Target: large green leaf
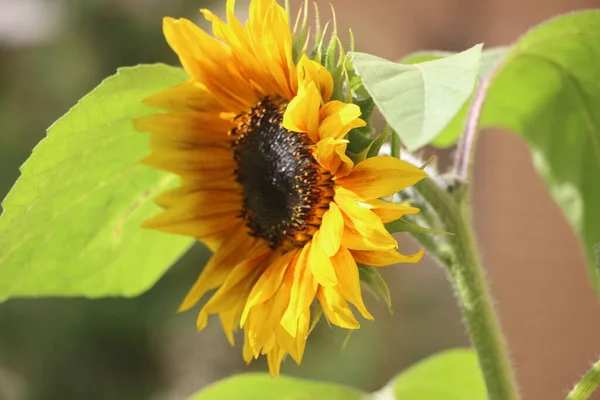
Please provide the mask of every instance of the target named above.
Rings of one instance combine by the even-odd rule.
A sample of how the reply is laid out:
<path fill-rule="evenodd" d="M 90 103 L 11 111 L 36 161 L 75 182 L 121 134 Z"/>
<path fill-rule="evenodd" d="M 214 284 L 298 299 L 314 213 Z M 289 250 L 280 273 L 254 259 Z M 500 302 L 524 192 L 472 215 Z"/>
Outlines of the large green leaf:
<path fill-rule="evenodd" d="M 150 199 L 157 193 L 175 182 L 172 176 L 138 164 L 138 160 L 149 153 L 148 136 L 134 131 L 130 118 L 154 112 L 140 103 L 145 97 L 181 82 L 186 78 L 182 70 L 164 65 L 149 65 L 122 69 L 114 76 L 106 80 L 52 126 L 21 169 L 22 175 L 2 204 L 4 211 L 0 218 L 0 301 L 10 297 L 52 295 L 71 296 L 82 295 L 92 297 L 114 295 L 135 295 L 149 288 L 192 243 L 189 239 L 143 230 L 139 226 L 144 219 L 158 211 Z"/>
<path fill-rule="evenodd" d="M 511 47 L 509 46 L 497 46 L 499 47 L 484 48 L 482 52 L 479 67 L 479 76 L 482 77 L 488 74 L 505 55 L 507 54 Z M 431 51 L 420 51 L 412 53 L 403 58 L 399 63 L 406 64 L 414 64 L 437 60 L 443 58 L 458 54 L 455 52 L 439 51 L 433 50 Z"/>
<path fill-rule="evenodd" d="M 413 151 L 431 142 L 454 117 L 471 95 L 478 76 L 482 45 L 477 45 L 463 52 L 436 60 L 415 64 L 400 64 L 362 53 L 352 53 L 352 62 L 355 72 L 361 77 L 362 83 L 391 127 L 396 131 L 409 151 Z"/>
<path fill-rule="evenodd" d="M 192 396 L 189 400 L 311 400 L 315 399 L 338 400 L 366 400 L 372 397 L 368 394 L 354 389 L 334 384 L 309 381 L 287 377 L 281 377 L 274 379 L 265 374 L 243 374 L 223 380 L 212 385 Z"/>
<path fill-rule="evenodd" d="M 465 126 L 468 109 L 471 103 L 472 95 L 469 101 L 465 102 L 460 110 L 442 131 L 431 141 L 430 145 L 440 148 L 446 148 L 455 145 L 462 135 Z M 479 72 L 479 78 L 485 78 L 510 50 L 510 46 L 502 46 L 482 50 Z M 434 51 L 418 52 L 409 55 L 402 60 L 402 63 L 411 64 L 435 60 L 457 54 L 452 52 Z"/>
<path fill-rule="evenodd" d="M 455 349 L 443 352 L 428 358 L 413 366 L 396 377 L 381 393 L 391 395 L 385 398 L 401 400 L 407 399 L 414 400 L 485 400 L 487 396 L 483 376 L 480 370 L 476 354 L 473 350 L 465 349 Z"/>
<path fill-rule="evenodd" d="M 530 146 L 535 166 L 550 189 L 552 195 L 581 239 L 589 266 L 589 274 L 596 289 L 600 292 L 600 275 L 595 267 L 593 246 L 600 240 L 600 11 L 588 11 L 567 15 L 551 20 L 535 28 L 519 40 L 497 71 L 491 84 L 480 121 L 480 126 L 504 128 L 520 134 Z"/>

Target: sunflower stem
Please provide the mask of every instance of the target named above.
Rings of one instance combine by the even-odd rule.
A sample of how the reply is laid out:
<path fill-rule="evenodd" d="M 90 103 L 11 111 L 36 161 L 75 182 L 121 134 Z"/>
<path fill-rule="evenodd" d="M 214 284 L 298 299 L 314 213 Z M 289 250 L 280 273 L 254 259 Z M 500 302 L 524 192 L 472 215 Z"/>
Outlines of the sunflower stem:
<path fill-rule="evenodd" d="M 456 258 L 451 270 L 453 281 L 462 311 L 468 326 L 471 339 L 477 351 L 487 388 L 489 400 L 515 400 L 519 398 L 516 387 L 516 381 L 511 368 L 507 347 L 496 311 L 495 311 L 484 274 L 484 269 L 477 249 L 469 214 L 467 207 L 460 207 L 455 219 L 453 229 L 455 236 L 450 239 L 455 250 Z"/>
<path fill-rule="evenodd" d="M 454 167 L 455 173 L 465 182 L 469 182 L 472 175 L 476 143 L 478 136 L 478 125 L 480 116 L 491 81 L 493 70 L 480 80 L 474 95 L 474 98 L 468 111 L 467 117 L 461 140 L 458 143 Z"/>
<path fill-rule="evenodd" d="M 444 260 L 454 286 L 456 295 L 468 329 L 472 343 L 476 350 L 488 393 L 488 400 L 515 400 L 519 399 L 515 379 L 511 369 L 506 345 L 485 278 L 484 271 L 476 245 L 470 217 L 470 208 L 468 203 L 460 198 L 457 200 L 439 186 L 429 177 L 414 186 L 437 213 L 445 229 L 455 234 L 447 238 L 453 256 L 449 259 Z"/>
<path fill-rule="evenodd" d="M 571 391 L 567 396 L 566 400 L 587 400 L 592 394 L 600 385 L 600 359 L 592 367 L 582 378 L 574 387 Z"/>

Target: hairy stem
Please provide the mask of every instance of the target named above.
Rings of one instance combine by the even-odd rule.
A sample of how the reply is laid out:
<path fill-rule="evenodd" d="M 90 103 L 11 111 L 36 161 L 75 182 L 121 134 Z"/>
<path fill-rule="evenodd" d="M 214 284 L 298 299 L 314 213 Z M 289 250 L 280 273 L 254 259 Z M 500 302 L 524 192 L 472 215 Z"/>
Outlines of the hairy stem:
<path fill-rule="evenodd" d="M 493 307 L 491 297 L 485 280 L 484 271 L 476 245 L 468 211 L 463 209 L 458 215 L 454 222 L 455 236 L 451 239 L 454 243 L 454 248 L 456 252 L 456 260 L 451 270 L 456 291 L 462 311 L 468 326 L 471 339 L 478 353 L 481 366 L 488 391 L 489 400 L 516 400 L 518 396 L 515 379 L 511 367 L 506 344 L 501 329 L 497 314 Z"/>
<path fill-rule="evenodd" d="M 600 385 L 600 359 L 592 367 L 582 378 L 574 387 L 568 395 L 566 400 L 587 400 L 591 395 Z"/>
<path fill-rule="evenodd" d="M 457 152 L 454 166 L 454 170 L 463 181 L 467 181 L 470 177 L 474 160 L 475 149 L 477 137 L 479 117 L 482 109 L 491 80 L 491 73 L 480 80 L 472 102 L 468 112 L 462 138 L 458 144 Z"/>
<path fill-rule="evenodd" d="M 493 306 L 488 287 L 484 275 L 484 270 L 478 253 L 470 220 L 469 207 L 458 202 L 428 177 L 415 187 L 437 212 L 445 228 L 455 234 L 448 237 L 448 243 L 453 251 L 453 257 L 447 266 L 455 289 L 458 301 L 466 322 L 472 343 L 477 352 L 487 389 L 489 400 L 518 400 L 516 382 L 511 368 L 505 341 L 502 334 L 498 318 Z"/>

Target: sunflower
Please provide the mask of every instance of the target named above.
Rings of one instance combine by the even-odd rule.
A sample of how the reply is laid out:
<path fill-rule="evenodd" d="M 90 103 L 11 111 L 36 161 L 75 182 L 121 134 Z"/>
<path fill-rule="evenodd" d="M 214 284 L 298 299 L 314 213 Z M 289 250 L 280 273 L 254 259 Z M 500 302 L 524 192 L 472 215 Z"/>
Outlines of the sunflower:
<path fill-rule="evenodd" d="M 332 98 L 336 87 L 341 87 L 328 69 L 297 48 L 285 9 L 272 0 L 251 0 L 248 21 L 243 25 L 234 15 L 234 0 L 227 0 L 227 22 L 207 10 L 200 10 L 212 25 L 213 37 L 186 19 L 164 18 L 164 35 L 189 75 L 189 81 L 147 98 L 146 104 L 165 111 L 135 120 L 137 130 L 150 133 L 151 155 L 142 161 L 147 165 L 177 174 L 181 178 L 179 186 L 158 196 L 155 201 L 165 211 L 145 222 L 143 227 L 194 237 L 206 244 L 214 253 L 180 307 L 180 312 L 194 307 L 210 290 L 217 289 L 200 310 L 197 322 L 198 330 L 205 328 L 209 314 L 218 314 L 228 340 L 233 344 L 235 330 L 244 329 L 243 357 L 247 362 L 266 354 L 271 375 L 277 376 L 286 353 L 300 364 L 314 316 L 310 313 L 314 302 L 331 324 L 348 329 L 360 328 L 350 304 L 366 319 L 374 319 L 363 304 L 357 263 L 373 266 L 419 261 L 423 252 L 408 256 L 397 253 L 397 243 L 383 225 L 419 209 L 381 200 L 424 178 L 423 171 L 393 157 L 377 156 L 355 163 L 346 155 L 349 131 L 366 126 L 359 106 Z"/>

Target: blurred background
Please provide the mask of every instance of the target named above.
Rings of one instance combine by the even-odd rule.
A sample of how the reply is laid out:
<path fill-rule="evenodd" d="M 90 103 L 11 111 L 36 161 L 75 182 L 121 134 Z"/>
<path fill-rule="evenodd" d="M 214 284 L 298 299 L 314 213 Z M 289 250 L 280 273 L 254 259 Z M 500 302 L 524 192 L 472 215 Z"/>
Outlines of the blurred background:
<path fill-rule="evenodd" d="M 181 400 L 210 383 L 231 374 L 251 370 L 267 370 L 263 361 L 254 362 L 249 369 L 241 360 L 241 348 L 230 348 L 216 320 L 202 333 L 195 332 L 195 312 L 175 314 L 176 308 L 209 255 L 199 244 L 164 276 L 153 289 L 136 299 L 64 299 L 12 300 L 0 305 L 0 400 L 140 399 Z M 600 308 L 588 284 L 583 261 L 574 236 L 534 170 L 522 140 L 507 132 L 485 132 L 479 144 L 475 190 L 475 219 L 481 247 L 524 397 L 528 400 L 561 399 L 600 353 Z M 178 64 L 161 34 L 161 16 L 188 17 L 199 21 L 198 7 L 211 7 L 223 15 L 224 1 L 185 0 L 0 0 L 0 198 L 5 196 L 34 145 L 44 137 L 45 129 L 118 66 L 158 62 Z M 376 323 L 365 322 L 342 352 L 345 334 L 322 323 L 310 338 L 306 356 L 301 368 L 289 361 L 282 368 L 285 374 L 350 384 L 370 391 L 381 387 L 399 371 L 418 360 L 446 348 L 469 344 L 445 274 L 429 259 L 419 264 L 383 269 L 393 295 L 393 315 L 367 295 Z M 600 5 L 596 0 L 379 0 L 318 0 L 323 16 L 329 17 L 329 1 L 335 7 L 341 32 L 353 28 L 359 50 L 395 60 L 417 49 L 461 50 L 483 41 L 488 47 L 513 42 L 531 26 L 557 14 Z M 416 247 L 407 238 L 400 238 L 404 250 Z M 244 1 L 239 1 L 240 16 L 244 17 Z M 450 152 L 444 152 L 441 159 L 449 159 Z M 292 1 L 295 10 L 301 3 Z"/>

